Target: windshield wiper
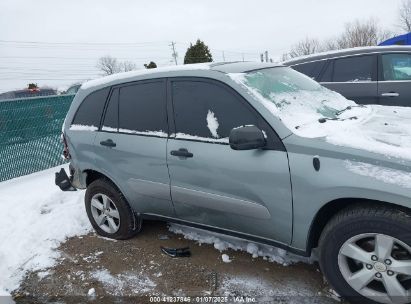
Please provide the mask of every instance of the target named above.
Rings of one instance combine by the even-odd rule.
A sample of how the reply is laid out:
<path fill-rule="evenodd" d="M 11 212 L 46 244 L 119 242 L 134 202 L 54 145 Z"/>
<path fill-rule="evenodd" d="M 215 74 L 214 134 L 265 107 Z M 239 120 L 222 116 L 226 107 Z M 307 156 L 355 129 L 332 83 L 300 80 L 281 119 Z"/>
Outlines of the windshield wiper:
<path fill-rule="evenodd" d="M 334 115 L 337 116 L 338 116 L 344 112 L 348 110 L 350 110 L 355 107 L 364 107 L 364 105 L 356 105 L 354 106 L 349 106 L 341 110 L 335 112 Z"/>

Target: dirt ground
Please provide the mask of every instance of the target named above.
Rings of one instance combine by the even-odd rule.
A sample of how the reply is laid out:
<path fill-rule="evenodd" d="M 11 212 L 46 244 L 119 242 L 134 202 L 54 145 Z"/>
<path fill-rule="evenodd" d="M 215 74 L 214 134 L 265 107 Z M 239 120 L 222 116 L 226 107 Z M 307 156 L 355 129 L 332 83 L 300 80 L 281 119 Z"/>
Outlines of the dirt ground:
<path fill-rule="evenodd" d="M 124 241 L 114 241 L 100 237 L 93 233 L 80 237 L 71 238 L 60 247 L 62 257 L 55 267 L 43 271 L 28 273 L 20 288 L 13 293 L 15 303 L 42 303 L 46 302 L 63 303 L 144 303 L 167 302 L 190 302 L 219 303 L 223 302 L 258 303 L 340 303 L 331 292 L 316 264 L 310 265 L 301 263 L 285 266 L 259 258 L 254 258 L 246 252 L 228 250 L 224 252 L 229 255 L 232 262 L 226 264 L 222 260 L 222 254 L 211 245 L 200 245 L 193 241 L 187 240 L 181 235 L 174 234 L 168 231 L 166 222 L 145 222 L 141 233 L 134 238 Z M 189 247 L 193 256 L 184 258 L 172 258 L 160 252 L 160 246 L 171 247 Z"/>

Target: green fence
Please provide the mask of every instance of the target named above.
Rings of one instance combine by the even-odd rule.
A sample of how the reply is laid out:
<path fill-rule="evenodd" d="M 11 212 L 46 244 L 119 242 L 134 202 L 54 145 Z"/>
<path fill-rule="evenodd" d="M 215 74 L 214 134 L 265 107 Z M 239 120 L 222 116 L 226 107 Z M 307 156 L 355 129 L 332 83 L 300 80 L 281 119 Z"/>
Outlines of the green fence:
<path fill-rule="evenodd" d="M 19 99 L 0 101 L 0 182 L 6 180 L 56 166 L 65 163 L 61 156 L 63 148 L 60 138 L 62 125 L 67 112 L 75 95 L 61 95 L 55 96 Z"/>

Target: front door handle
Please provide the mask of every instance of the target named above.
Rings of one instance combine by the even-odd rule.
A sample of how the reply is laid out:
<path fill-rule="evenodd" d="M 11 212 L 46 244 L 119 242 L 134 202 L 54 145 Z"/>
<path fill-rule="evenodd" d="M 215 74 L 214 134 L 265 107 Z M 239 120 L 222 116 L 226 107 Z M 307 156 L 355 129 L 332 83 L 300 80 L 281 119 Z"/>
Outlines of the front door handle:
<path fill-rule="evenodd" d="M 109 147 L 116 147 L 116 143 L 111 140 L 112 139 L 106 139 L 108 140 L 102 141 L 100 143 L 101 145 Z"/>
<path fill-rule="evenodd" d="M 382 93 L 381 96 L 384 97 L 399 97 L 400 94 L 396 92 L 388 92 L 386 93 Z"/>
<path fill-rule="evenodd" d="M 188 150 L 184 148 L 180 148 L 179 150 L 173 150 L 169 153 L 174 156 L 190 158 L 193 157 L 193 153 L 189 152 Z"/>

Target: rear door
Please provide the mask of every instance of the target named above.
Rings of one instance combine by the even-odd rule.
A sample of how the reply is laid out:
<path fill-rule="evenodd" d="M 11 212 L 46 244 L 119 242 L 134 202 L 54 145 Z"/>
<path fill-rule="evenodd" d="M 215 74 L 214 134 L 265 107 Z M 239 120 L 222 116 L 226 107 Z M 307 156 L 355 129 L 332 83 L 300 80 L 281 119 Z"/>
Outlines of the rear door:
<path fill-rule="evenodd" d="M 170 89 L 174 113 L 173 136 L 169 138 L 167 155 L 171 182 L 171 193 L 177 216 L 186 221 L 276 240 L 288 244 L 291 239 L 292 217 L 292 199 L 287 154 L 281 141 L 274 131 L 256 111 L 237 93 L 226 85 L 212 80 L 197 78 L 170 80 Z M 231 129 L 244 125 L 256 125 L 266 133 L 268 145 L 266 150 L 235 151 L 230 148 L 228 137 Z M 185 151 L 187 156 L 177 156 L 178 151 Z"/>
<path fill-rule="evenodd" d="M 348 99 L 352 100 L 360 104 L 378 104 L 378 97 L 377 70 L 377 55 L 358 55 L 360 56 L 355 56 L 333 59 L 329 60 L 328 65 L 324 71 L 320 81 L 321 84 L 330 89 L 338 92 Z"/>
<path fill-rule="evenodd" d="M 379 63 L 380 71 L 379 76 L 378 89 L 380 104 L 384 105 L 399 106 L 404 106 L 411 107 L 411 53 L 391 53 L 389 54 L 381 54 Z"/>
<path fill-rule="evenodd" d="M 98 132 L 95 142 L 97 167 L 114 180 L 124 193 L 126 197 L 137 212 L 158 214 L 165 216 L 173 216 L 174 212 L 170 195 L 169 178 L 166 160 L 166 149 L 168 133 L 166 102 L 166 80 L 145 81 L 114 87 L 111 92 L 101 127 Z"/>

